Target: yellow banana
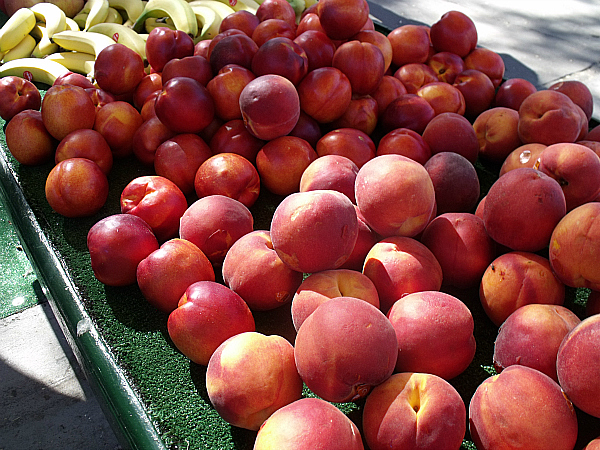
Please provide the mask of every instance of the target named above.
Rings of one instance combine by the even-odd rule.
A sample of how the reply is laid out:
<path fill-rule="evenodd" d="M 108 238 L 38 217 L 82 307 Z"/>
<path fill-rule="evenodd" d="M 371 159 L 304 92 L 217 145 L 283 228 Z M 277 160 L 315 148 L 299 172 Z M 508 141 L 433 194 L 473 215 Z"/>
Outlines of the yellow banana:
<path fill-rule="evenodd" d="M 103 34 L 111 38 L 116 42 L 124 45 L 138 53 L 144 61 L 146 59 L 145 52 L 145 41 L 139 34 L 128 27 L 120 24 L 112 23 L 103 23 L 92 26 L 88 31 Z"/>
<path fill-rule="evenodd" d="M 207 6 L 196 5 L 192 5 L 192 8 L 195 14 L 199 24 L 199 30 L 198 34 L 194 40 L 196 43 L 201 40 L 210 39 L 216 36 L 219 32 L 221 21 L 221 17 L 211 8 Z"/>
<path fill-rule="evenodd" d="M 4 53 L 16 46 L 27 36 L 36 24 L 36 18 L 34 12 L 27 8 L 20 8 L 11 16 L 7 20 L 0 30 L 0 53 Z"/>
<path fill-rule="evenodd" d="M 38 41 L 30 56 L 38 57 L 42 57 L 51 53 L 59 51 L 59 46 L 50 40 L 48 33 L 47 28 L 44 23 L 38 22 L 31 32 L 30 35 L 34 37 Z"/>
<path fill-rule="evenodd" d="M 75 20 L 71 18 L 67 17 L 66 18 L 66 26 L 65 30 L 76 31 L 82 30 L 81 29 Z"/>
<path fill-rule="evenodd" d="M 53 37 L 53 41 L 65 50 L 77 51 L 96 55 L 110 45 L 115 44 L 115 41 L 111 38 L 103 34 L 86 31 L 70 31 L 66 30 L 62 32 L 56 33 Z"/>
<path fill-rule="evenodd" d="M 123 23 L 123 18 L 119 12 L 115 8 L 109 7 L 108 14 L 106 19 L 104 23 L 108 23 L 121 24 Z"/>
<path fill-rule="evenodd" d="M 142 0 L 109 0 L 109 6 L 116 9 L 119 11 L 124 11 L 126 15 L 126 19 L 130 20 L 133 22 L 140 16 L 144 9 L 144 4 Z"/>
<path fill-rule="evenodd" d="M 109 6 L 108 0 L 86 0 L 90 5 L 90 10 L 86 18 L 85 25 L 83 29 L 85 31 L 89 29 L 93 25 L 104 22 L 108 16 Z"/>
<path fill-rule="evenodd" d="M 76 15 L 73 17 L 73 21 L 77 24 L 78 30 L 83 30 L 85 27 L 86 22 L 89 12 L 86 12 L 82 10 L 82 12 L 80 12 Z"/>
<path fill-rule="evenodd" d="M 36 82 L 52 85 L 57 78 L 69 72 L 68 69 L 59 63 L 45 58 L 31 58 L 22 58 L 10 61 L 0 66 L 0 78 L 7 76 L 18 76 Z"/>
<path fill-rule="evenodd" d="M 34 14 L 38 22 L 44 22 L 48 37 L 51 38 L 54 33 L 66 30 L 66 16 L 63 10 L 55 4 L 46 2 L 43 2 L 32 5 L 30 9 Z"/>
<path fill-rule="evenodd" d="M 144 25 L 144 29 L 146 33 L 150 33 L 154 28 L 161 27 L 165 27 L 173 30 L 177 30 L 172 20 L 168 17 L 164 17 L 162 18 L 150 18 L 146 19 Z"/>
<path fill-rule="evenodd" d="M 189 2 L 191 7 L 198 6 L 203 6 L 208 7 L 214 10 L 215 12 L 222 20 L 229 15 L 235 12 L 233 8 L 227 4 L 217 0 L 194 0 Z"/>
<path fill-rule="evenodd" d="M 3 64 L 4 63 L 18 59 L 31 57 L 31 55 L 36 45 L 36 40 L 29 34 L 27 34 L 20 43 L 15 46 L 5 53 L 2 59 Z"/>
<path fill-rule="evenodd" d="M 191 7 L 186 0 L 149 0 L 146 5 L 142 13 L 136 20 L 134 24 L 133 29 L 138 32 L 143 31 L 146 19 L 152 17 L 169 17 L 172 19 L 176 29 L 184 32 L 194 38 L 198 33 L 198 23 L 195 15 Z"/>
<path fill-rule="evenodd" d="M 56 62 L 67 68 L 68 70 L 85 75 L 91 79 L 93 78 L 95 59 L 95 55 L 89 53 L 68 51 L 69 52 L 59 52 L 51 54 L 45 57 L 45 59 Z"/>

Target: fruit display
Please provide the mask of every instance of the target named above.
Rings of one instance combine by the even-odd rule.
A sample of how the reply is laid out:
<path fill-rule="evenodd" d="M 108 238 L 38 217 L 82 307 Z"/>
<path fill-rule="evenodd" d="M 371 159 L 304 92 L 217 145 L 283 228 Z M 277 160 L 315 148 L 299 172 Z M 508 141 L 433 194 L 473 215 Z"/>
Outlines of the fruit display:
<path fill-rule="evenodd" d="M 121 418 L 126 439 L 137 441 L 130 421 L 150 427 L 151 448 L 279 449 L 284 448 L 373 449 L 582 449 L 600 436 L 600 335 L 600 142 L 590 89 L 577 80 L 539 89 L 523 79 L 506 79 L 501 55 L 478 45 L 476 24 L 464 13 L 450 10 L 431 25 L 402 25 L 390 31 L 375 24 L 367 0 L 87 0 L 75 11 L 44 2 L 12 9 L 0 31 L 0 116 L 5 124 L 1 182 L 22 191 L 53 261 L 40 272 L 61 310 L 75 320 L 75 346 L 92 331 L 103 359 L 83 362 L 85 371 L 113 372 L 135 411 Z M 107 392 L 105 376 L 92 375 L 100 392 Z M 58 282 L 46 273 L 65 269 Z M 62 304 L 75 301 L 77 313 Z"/>

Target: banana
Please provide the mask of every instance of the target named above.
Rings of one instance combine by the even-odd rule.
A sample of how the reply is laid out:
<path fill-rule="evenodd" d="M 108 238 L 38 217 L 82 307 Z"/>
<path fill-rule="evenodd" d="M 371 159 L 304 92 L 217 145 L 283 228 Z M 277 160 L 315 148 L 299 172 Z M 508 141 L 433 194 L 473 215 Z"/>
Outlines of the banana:
<path fill-rule="evenodd" d="M 73 17 L 73 21 L 76 23 L 78 30 L 83 30 L 85 27 L 86 21 L 89 13 L 82 10 L 82 12 L 80 12 L 76 15 Z"/>
<path fill-rule="evenodd" d="M 24 7 L 19 9 L 11 16 L 7 20 L 0 30 L 0 53 L 4 53 L 16 46 L 22 41 L 24 37 L 30 33 L 36 23 L 35 13 L 28 8 Z"/>
<path fill-rule="evenodd" d="M 93 78 L 95 59 L 95 55 L 82 52 L 66 51 L 68 52 L 59 52 L 48 55 L 43 59 L 56 62 L 62 65 L 71 71 L 82 74 L 93 80 Z"/>
<path fill-rule="evenodd" d="M 222 20 L 229 15 L 235 12 L 233 8 L 227 4 L 217 0 L 194 0 L 189 2 L 189 5 L 193 7 L 196 6 L 203 6 L 208 7 L 214 10 L 215 12 Z"/>
<path fill-rule="evenodd" d="M 59 46 L 50 40 L 48 33 L 47 28 L 44 23 L 38 22 L 31 32 L 30 35 L 34 37 L 38 41 L 30 56 L 38 57 L 42 57 L 51 53 L 59 51 Z"/>
<path fill-rule="evenodd" d="M 107 18 L 106 17 L 105 23 L 123 24 L 123 18 L 119 12 L 115 8 L 109 7 Z"/>
<path fill-rule="evenodd" d="M 152 17 L 169 17 L 172 19 L 176 29 L 184 32 L 194 38 L 198 33 L 198 23 L 195 15 L 191 7 L 186 0 L 149 0 L 146 5 L 142 13 L 136 20 L 134 24 L 133 29 L 138 32 L 143 31 L 146 19 Z"/>
<path fill-rule="evenodd" d="M 140 16 L 144 9 L 144 3 L 140 0 L 109 0 L 109 6 L 119 11 L 124 11 L 127 17 L 125 17 L 133 22 Z"/>
<path fill-rule="evenodd" d="M 30 9 L 34 14 L 38 22 L 44 22 L 48 37 L 51 38 L 54 33 L 66 30 L 66 16 L 63 10 L 55 4 L 46 2 L 43 2 L 32 5 Z"/>
<path fill-rule="evenodd" d="M 106 35 L 111 38 L 116 42 L 124 45 L 138 53 L 144 61 L 146 59 L 145 46 L 145 41 L 139 34 L 128 27 L 120 24 L 112 23 L 103 23 L 92 26 L 87 32 L 94 32 Z"/>
<path fill-rule="evenodd" d="M 111 45 L 115 44 L 115 42 L 112 38 L 100 33 L 85 31 L 70 31 L 66 30 L 62 32 L 56 33 L 53 37 L 53 41 L 61 47 L 66 50 L 82 52 L 97 55 L 105 48 Z"/>
<path fill-rule="evenodd" d="M 86 18 L 84 29 L 82 30 L 86 31 L 93 25 L 104 22 L 108 15 L 109 9 L 109 5 L 108 0 L 87 0 L 90 6 L 89 12 Z"/>
<path fill-rule="evenodd" d="M 144 25 L 144 29 L 146 33 L 150 33 L 154 28 L 161 27 L 165 27 L 173 30 L 177 30 L 172 20 L 168 17 L 164 17 L 162 18 L 150 18 L 146 19 Z"/>
<path fill-rule="evenodd" d="M 50 60 L 30 57 L 31 58 L 22 58 L 10 61 L 0 66 L 0 78 L 7 76 L 17 76 L 36 82 L 52 85 L 57 78 L 69 72 L 69 70 L 58 62 Z"/>
<path fill-rule="evenodd" d="M 196 5 L 192 5 L 192 8 L 195 14 L 199 24 L 199 31 L 194 41 L 196 43 L 201 40 L 210 39 L 216 36 L 219 32 L 221 21 L 221 17 L 211 8 L 207 6 Z"/>
<path fill-rule="evenodd" d="M 21 42 L 12 48 L 4 54 L 2 61 L 4 63 L 18 59 L 30 57 L 36 45 L 36 40 L 28 33 L 22 40 Z"/>
<path fill-rule="evenodd" d="M 77 23 L 71 18 L 67 16 L 66 19 L 66 26 L 65 30 L 75 31 L 79 31 L 81 29 Z"/>

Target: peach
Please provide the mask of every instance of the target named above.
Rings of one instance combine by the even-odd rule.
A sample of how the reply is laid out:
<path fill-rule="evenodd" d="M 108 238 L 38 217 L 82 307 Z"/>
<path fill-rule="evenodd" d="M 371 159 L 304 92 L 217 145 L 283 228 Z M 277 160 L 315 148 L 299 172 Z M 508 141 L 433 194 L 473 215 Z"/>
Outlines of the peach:
<path fill-rule="evenodd" d="M 552 233 L 549 248 L 549 258 L 552 268 L 560 280 L 567 285 L 573 287 L 582 287 L 600 290 L 600 219 L 600 203 L 590 202 L 572 210 L 558 223 Z"/>
<path fill-rule="evenodd" d="M 206 366 L 215 350 L 228 338 L 241 333 L 255 331 L 255 323 L 251 311 L 241 297 L 231 290 L 221 284 L 208 280 L 195 282 L 187 288 L 179 301 L 175 310 L 168 315 L 167 328 L 170 338 L 179 351 L 195 363 Z"/>
<path fill-rule="evenodd" d="M 417 63 L 425 63 L 429 57 L 430 45 L 431 45 L 428 31 L 426 27 L 413 24 L 406 24 L 393 29 L 387 35 L 392 47 L 392 62 L 397 67 L 401 67 L 406 64 Z"/>
<path fill-rule="evenodd" d="M 593 150 L 583 145 L 575 143 L 558 143 L 550 145 L 543 150 L 535 164 L 535 168 L 556 180 L 560 185 L 565 196 L 567 211 L 593 200 L 600 194 L 600 159 Z"/>
<path fill-rule="evenodd" d="M 600 362 L 597 337 L 600 332 L 600 313 L 586 318 L 574 327 L 564 338 L 558 350 L 556 366 L 559 383 L 567 396 L 577 408 L 594 417 L 600 418 L 600 381 L 597 375 Z"/>
<path fill-rule="evenodd" d="M 588 122 L 592 117 L 594 103 L 593 102 L 593 95 L 586 84 L 577 80 L 558 81 L 547 88 L 550 90 L 555 90 L 565 94 L 577 105 L 581 107 L 585 114 Z"/>
<path fill-rule="evenodd" d="M 327 155 L 340 155 L 349 158 L 359 169 L 367 162 L 375 156 L 376 147 L 373 141 L 369 135 L 363 131 L 353 128 L 337 128 L 323 135 L 317 143 L 315 150 L 319 157 Z"/>
<path fill-rule="evenodd" d="M 188 207 L 187 199 L 181 190 L 171 181 L 163 177 L 155 175 L 137 177 L 128 183 L 122 191 L 119 202 L 122 213 L 137 215 L 146 221 L 151 227 L 159 242 L 163 242 L 178 235 L 180 219 Z"/>
<path fill-rule="evenodd" d="M 446 82 L 438 81 L 429 83 L 417 90 L 417 95 L 428 101 L 434 110 L 436 116 L 444 112 L 451 112 L 464 115 L 465 111 L 465 98 L 460 90 L 455 86 Z"/>
<path fill-rule="evenodd" d="M 563 306 L 565 299 L 565 286 L 554 273 L 547 258 L 534 253 L 518 251 L 510 251 L 499 256 L 491 262 L 482 277 L 479 290 L 480 301 L 486 314 L 495 325 L 499 326 L 514 312 L 522 306 L 534 303 Z"/>
<path fill-rule="evenodd" d="M 373 389 L 367 398 L 364 408 L 362 422 L 363 435 L 367 444 L 371 450 L 381 450 L 385 449 L 396 450 L 412 448 L 417 449 L 440 449 L 457 450 L 461 447 L 466 430 L 466 407 L 459 393 L 450 383 L 433 374 L 404 372 L 392 375 L 388 380 Z"/>
<path fill-rule="evenodd" d="M 354 206 L 345 194 L 331 190 L 316 190 L 312 191 L 293 193 L 284 198 L 276 208 L 271 221 L 270 230 L 273 247 L 281 259 L 291 268 L 299 272 L 309 273 L 338 268 L 348 259 L 355 245 L 358 233 L 358 220 Z"/>
<path fill-rule="evenodd" d="M 308 142 L 310 146 L 314 149 L 319 139 L 322 137 L 323 133 L 318 122 L 313 118 L 301 110 L 298 122 L 294 128 L 288 135 L 303 139 Z"/>
<path fill-rule="evenodd" d="M 431 221 L 423 232 L 420 241 L 434 254 L 442 269 L 444 285 L 453 286 L 464 289 L 478 286 L 485 271 L 495 257 L 496 246 L 487 233 L 481 218 L 471 213 L 445 213 L 436 217 Z"/>
<path fill-rule="evenodd" d="M 187 134 L 180 134 L 166 140 L 157 147 L 154 158 L 154 168 L 156 175 L 164 177 L 170 180 L 177 185 L 184 195 L 188 195 L 195 192 L 194 181 L 197 171 L 201 164 L 213 155 L 209 147 L 201 137 L 196 134 L 191 133 Z"/>
<path fill-rule="evenodd" d="M 287 135 L 294 127 L 298 120 L 300 112 L 300 99 L 295 86 L 287 79 L 279 75 L 271 75 L 260 76 L 252 80 L 242 89 L 239 99 L 239 103 L 245 125 L 251 133 L 259 139 L 270 140 Z"/>
<path fill-rule="evenodd" d="M 459 11 L 448 11 L 436 22 L 430 26 L 430 38 L 433 46 L 438 52 L 442 51 L 455 53 L 462 58 L 466 57 L 469 53 L 475 49 L 478 38 L 477 30 L 473 20 L 465 14 Z"/>
<path fill-rule="evenodd" d="M 505 65 L 501 55 L 487 48 L 481 47 L 477 47 L 470 52 L 464 59 L 465 69 L 473 69 L 478 70 L 487 75 L 492 82 L 495 89 L 501 85 L 504 77 Z"/>
<path fill-rule="evenodd" d="M 213 154 L 226 153 L 235 153 L 244 157 L 254 164 L 256 163 L 256 157 L 258 153 L 265 144 L 265 141 L 255 137 L 245 126 L 242 118 L 230 120 L 220 125 L 209 140 L 207 141 Z"/>
<path fill-rule="evenodd" d="M 293 40 L 296 36 L 296 27 L 285 20 L 279 19 L 266 19 L 257 25 L 252 34 L 252 39 L 257 45 L 259 47 L 269 40 L 275 37 L 286 37 Z"/>
<path fill-rule="evenodd" d="M 547 145 L 562 142 L 575 142 L 581 131 L 581 117 L 576 105 L 567 95 L 558 91 L 546 89 L 531 94 L 524 99 L 519 109 L 519 116 L 518 133 L 523 143 L 530 143 L 535 142 Z"/>
<path fill-rule="evenodd" d="M 346 195 L 352 203 L 355 203 L 354 186 L 356 178 L 359 168 L 352 160 L 344 156 L 338 155 L 323 155 L 309 164 L 302 174 L 300 181 L 299 192 L 328 189 L 337 191 Z"/>
<path fill-rule="evenodd" d="M 500 164 L 504 162 L 511 152 L 522 145 L 521 141 L 518 134 L 518 128 L 519 116 L 516 110 L 504 107 L 493 107 L 482 112 L 475 118 L 473 125 L 479 144 L 479 155 L 483 158 L 493 163 Z"/>
<path fill-rule="evenodd" d="M 97 85 L 102 89 L 114 95 L 129 95 L 133 98 L 133 94 L 137 86 L 146 75 L 144 68 L 144 62 L 140 54 L 134 50 L 123 44 L 115 43 L 101 50 L 96 56 L 94 64 L 94 78 Z"/>
<path fill-rule="evenodd" d="M 162 143 L 172 138 L 178 134 L 171 130 L 162 123 L 158 117 L 154 116 L 149 119 L 144 121 L 137 130 L 133 136 L 133 153 L 137 160 L 146 165 L 152 166 L 154 163 L 156 151 Z"/>
<path fill-rule="evenodd" d="M 489 77 L 482 71 L 474 69 L 465 69 L 455 77 L 453 84 L 463 95 L 465 102 L 465 106 L 464 115 L 472 121 L 481 113 L 490 108 L 494 100 L 496 91 L 493 83 Z"/>
<path fill-rule="evenodd" d="M 298 372 L 306 385 L 312 392 L 326 401 L 335 402 L 356 401 L 367 396 L 372 387 L 382 383 L 392 375 L 398 354 L 398 346 L 392 324 L 379 309 L 363 300 L 351 297 L 337 297 L 324 302 L 315 309 L 313 313 L 306 318 L 299 329 L 296 337 L 294 354 Z"/>
<path fill-rule="evenodd" d="M 148 302 L 159 310 L 168 314 L 177 308 L 180 300 L 190 285 L 199 281 L 215 281 L 214 269 L 205 254 L 193 243 L 179 238 L 175 238 L 167 241 L 141 261 L 137 266 L 136 275 L 137 283 L 143 296 Z"/>
<path fill-rule="evenodd" d="M 53 210 L 63 216 L 72 218 L 92 216 L 100 211 L 106 202 L 109 192 L 109 183 L 106 175 L 96 163 L 90 159 L 79 157 L 73 157 L 60 162 L 54 166 L 48 175 L 45 185 L 45 195 L 48 203 Z"/>
<path fill-rule="evenodd" d="M 584 139 L 593 141 L 600 142 L 600 123 L 589 130 Z"/>
<path fill-rule="evenodd" d="M 382 240 L 375 244 L 366 256 L 364 265 L 363 272 L 374 284 L 379 294 L 380 308 L 386 314 L 396 301 L 407 294 L 424 291 L 435 291 L 441 289 L 443 276 L 442 268 L 432 252 L 422 243 L 412 238 L 399 236 L 394 236 Z"/>
<path fill-rule="evenodd" d="M 301 179 L 303 173 L 310 164 L 318 158 L 318 155 L 308 142 L 301 138 L 293 136 L 282 136 L 266 143 L 259 151 L 256 156 L 256 166 L 262 183 L 265 188 L 272 193 L 278 195 L 287 195 L 298 192 Z"/>
<path fill-rule="evenodd" d="M 307 73 L 309 64 L 308 57 L 303 47 L 290 38 L 281 36 L 277 36 L 262 44 L 252 59 L 251 68 L 253 75 L 260 76 L 270 74 L 275 74 L 285 77 L 297 86 Z"/>
<path fill-rule="evenodd" d="M 398 128 L 386 134 L 379 140 L 376 151 L 376 156 L 387 154 L 399 154 L 410 158 L 424 165 L 431 156 L 431 151 L 428 144 L 424 140 L 421 135 L 407 128 Z"/>
<path fill-rule="evenodd" d="M 428 173 L 434 185 L 437 214 L 441 214 L 449 212 L 472 212 L 478 202 L 480 195 L 480 185 L 477 172 L 473 164 L 463 156 L 454 152 L 442 152 L 434 154 L 425 164 L 424 167 Z"/>
<path fill-rule="evenodd" d="M 378 156 L 367 162 L 359 171 L 356 178 L 355 191 L 357 205 L 367 224 L 377 233 L 385 237 L 395 235 L 412 237 L 424 230 L 431 216 L 435 203 L 435 192 L 432 180 L 423 165 L 405 156 L 393 154 Z"/>
<path fill-rule="evenodd" d="M 376 128 L 378 120 L 378 105 L 376 100 L 370 95 L 359 95 L 357 94 L 352 96 L 351 102 L 345 112 L 338 118 L 328 125 L 333 129 L 348 128 L 355 129 L 367 135 L 372 135 Z"/>
<path fill-rule="evenodd" d="M 361 299 L 379 308 L 379 297 L 375 286 L 369 278 L 360 272 L 347 269 L 334 269 L 314 273 L 305 278 L 298 287 L 293 297 L 291 307 L 292 318 L 295 329 L 298 330 L 304 321 L 319 305 L 333 298 L 342 297 L 351 297 Z"/>
<path fill-rule="evenodd" d="M 42 101 L 41 109 L 42 119 L 45 127 L 49 134 L 59 141 L 72 131 L 82 128 L 93 128 L 96 115 L 96 109 L 90 97 L 82 87 L 66 84 L 62 85 L 51 86 L 47 91 Z"/>
<path fill-rule="evenodd" d="M 436 72 L 431 67 L 424 63 L 408 63 L 400 67 L 394 72 L 393 76 L 401 81 L 408 93 L 415 95 L 419 88 L 429 83 L 439 81 Z"/>
<path fill-rule="evenodd" d="M 89 159 L 95 162 L 100 168 L 104 174 L 108 176 L 113 164 L 113 155 L 109 146 L 103 136 L 95 130 L 86 128 L 73 131 L 60 141 L 56 149 L 55 156 L 55 163 L 74 157 L 81 157 Z"/>
<path fill-rule="evenodd" d="M 461 57 L 452 52 L 443 51 L 434 54 L 429 58 L 426 64 L 430 66 L 436 74 L 438 81 L 453 84 L 458 74 L 464 71 L 464 63 Z"/>
<path fill-rule="evenodd" d="M 352 87 L 349 79 L 343 72 L 334 67 L 323 67 L 312 70 L 308 73 L 298 86 L 298 93 L 300 100 L 301 110 L 320 123 L 329 123 L 341 117 L 347 109 L 350 104 L 352 97 Z"/>
<path fill-rule="evenodd" d="M 500 244 L 514 250 L 535 252 L 547 247 L 554 228 L 566 213 L 566 201 L 560 185 L 556 180 L 535 169 L 529 168 L 517 168 L 506 173 L 492 184 L 488 192 L 483 212 L 483 218 L 486 229 L 491 238 Z"/>
<path fill-rule="evenodd" d="M 46 129 L 44 125 L 41 112 L 29 109 L 17 113 L 6 125 L 4 129 L 7 147 L 11 154 L 20 164 L 32 166 L 39 165 L 52 161 L 55 154 L 57 142 Z"/>
<path fill-rule="evenodd" d="M 133 99 L 133 106 L 140 112 L 144 104 L 151 94 L 162 91 L 162 77 L 160 73 L 153 72 L 146 75 L 140 82 L 137 86 L 134 92 Z"/>
<path fill-rule="evenodd" d="M 478 448 L 526 448 L 530 450 L 570 450 L 575 447 L 578 431 L 577 417 L 571 402 L 564 394 L 560 386 L 548 376 L 537 370 L 522 365 L 512 365 L 497 375 L 490 376 L 478 386 L 469 404 L 469 428 L 472 440 Z"/>
<path fill-rule="evenodd" d="M 231 29 L 239 29 L 249 36 L 251 36 L 254 30 L 260 21 L 256 15 L 246 10 L 240 10 L 234 12 L 223 18 L 219 30 L 221 32 Z"/>
<path fill-rule="evenodd" d="M 597 438 L 592 440 L 585 446 L 583 450 L 596 450 L 600 449 L 600 437 Z"/>
<path fill-rule="evenodd" d="M 332 60 L 332 66 L 338 69 L 347 76 L 350 82 L 353 94 L 360 95 L 368 95 L 377 89 L 385 73 L 385 62 L 383 54 L 379 47 L 369 42 L 363 42 L 356 40 L 352 40 L 344 43 L 337 47 Z"/>
<path fill-rule="evenodd" d="M 500 84 L 496 91 L 494 102 L 494 106 L 499 107 L 507 107 L 518 111 L 524 99 L 538 90 L 535 85 L 529 81 L 522 78 L 510 78 Z"/>
<path fill-rule="evenodd" d="M 250 430 L 258 430 L 261 425 L 269 416 L 280 408 L 301 398 L 303 385 L 295 365 L 294 356 L 294 347 L 281 336 L 263 334 L 255 331 L 237 334 L 224 341 L 214 352 L 208 362 L 206 373 L 206 387 L 209 399 L 218 414 L 228 423 L 234 426 Z"/>
<path fill-rule="evenodd" d="M 519 146 L 509 153 L 502 164 L 500 169 L 499 176 L 503 175 L 507 172 L 514 169 L 522 167 L 534 168 L 535 165 L 541 153 L 547 146 L 543 144 L 533 143 L 525 144 Z"/>
<path fill-rule="evenodd" d="M 352 37 L 353 40 L 357 40 L 361 42 L 367 42 L 376 45 L 380 50 L 384 58 L 384 72 L 387 72 L 391 65 L 393 56 L 393 48 L 388 36 L 380 31 L 363 29 L 357 33 Z"/>
<path fill-rule="evenodd" d="M 249 208 L 255 203 L 258 198 L 260 191 L 260 180 L 258 172 L 254 165 L 247 159 L 235 153 L 220 153 L 210 157 L 201 164 L 196 173 L 194 183 L 196 195 L 200 198 L 210 195 L 224 195 L 235 199 L 239 201 Z"/>
<path fill-rule="evenodd" d="M 435 116 L 435 111 L 429 102 L 416 94 L 407 93 L 400 96 L 390 102 L 383 113 L 380 117 L 381 130 L 386 133 L 398 128 L 407 128 L 421 134 L 427 125 Z"/>
<path fill-rule="evenodd" d="M 564 306 L 556 305 L 536 304 L 527 304 L 514 311 L 501 325 L 494 343 L 493 364 L 498 373 L 510 366 L 516 364 L 524 365 L 543 372 L 557 382 L 556 364 L 558 349 L 563 339 L 580 321 L 577 315 Z"/>
<path fill-rule="evenodd" d="M 123 158 L 129 156 L 133 153 L 133 137 L 138 129 L 144 121 L 140 113 L 129 103 L 122 101 L 115 101 L 106 104 L 97 111 L 94 126 L 94 130 L 98 131 L 104 138 L 107 142 L 116 158 Z"/>
<path fill-rule="evenodd" d="M 253 311 L 263 311 L 273 309 L 292 301 L 295 292 L 302 282 L 303 274 L 289 268 L 279 257 L 274 249 L 269 230 L 255 230 L 239 238 L 231 247 L 225 257 L 222 267 L 222 275 L 224 283 L 233 291 L 240 295 Z"/>
<path fill-rule="evenodd" d="M 235 33 L 230 33 L 226 32 L 220 33 L 220 39 L 213 38 L 209 50 L 208 58 L 213 73 L 217 73 L 224 67 L 230 64 L 235 64 L 250 69 L 253 57 L 257 53 L 259 46 L 253 35 L 263 34 L 266 28 L 271 22 L 262 27 L 260 23 L 255 29 L 251 38 L 239 30 Z M 280 22 L 284 24 L 287 29 L 290 26 L 281 20 L 272 19 L 273 22 Z M 259 39 L 267 41 L 263 36 Z M 235 30 L 227 30 L 230 32 Z"/>
<path fill-rule="evenodd" d="M 302 30 L 301 25 L 302 21 L 298 26 L 297 32 L 298 32 L 297 36 L 294 40 L 294 42 L 301 46 L 304 50 L 308 59 L 308 72 L 321 67 L 330 67 L 336 47 L 332 40 L 321 30 L 315 29 L 310 29 Z"/>
<path fill-rule="evenodd" d="M 88 232 L 86 240 L 87 247 L 90 255 L 91 265 L 95 278 L 104 284 L 111 286 L 124 286 L 134 284 L 136 280 L 136 272 L 138 264 L 151 253 L 159 248 L 159 244 L 149 225 L 140 217 L 128 214 L 114 214 L 101 219 L 92 226 Z"/>
<path fill-rule="evenodd" d="M 364 450 L 360 432 L 355 424 L 340 409 L 328 402 L 319 398 L 308 397 L 300 399 L 278 409 L 261 425 L 254 442 L 253 450 L 275 450 L 283 448 L 290 450 L 303 450 L 308 448 L 315 449 L 322 448 L 346 450 Z M 326 427 L 321 426 L 326 423 Z"/>
<path fill-rule="evenodd" d="M 226 121 L 242 118 L 239 102 L 240 95 L 245 86 L 256 77 L 249 69 L 235 64 L 231 64 L 223 67 L 206 85 L 207 89 L 214 101 L 215 113 L 218 117 Z"/>
<path fill-rule="evenodd" d="M 213 78 L 213 75 L 210 63 L 208 61 L 205 57 L 198 55 L 191 55 L 179 58 L 173 58 L 168 61 L 167 62 L 160 73 L 162 85 L 173 78 L 180 76 L 185 76 L 194 79 L 206 87 L 208 82 Z"/>
<path fill-rule="evenodd" d="M 190 241 L 197 245 L 214 265 L 221 265 L 227 252 L 236 240 L 253 230 L 254 219 L 249 209 L 237 200 L 221 195 L 211 195 L 197 200 L 189 206 L 181 217 L 179 231 L 179 237 Z"/>
<path fill-rule="evenodd" d="M 325 0 L 317 5 L 317 12 L 321 25 L 326 33 L 331 39 L 338 40 L 348 39 L 361 30 L 369 18 L 369 6 L 366 0 Z"/>
<path fill-rule="evenodd" d="M 436 291 L 424 291 L 408 294 L 398 299 L 392 306 L 387 315 L 394 328 L 398 344 L 398 357 L 395 371 L 400 372 L 421 372 L 433 374 L 447 380 L 454 378 L 466 370 L 475 356 L 476 344 L 473 333 L 474 323 L 470 310 L 462 301 L 452 295 Z M 435 319 L 444 316 L 444 321 Z"/>
<path fill-rule="evenodd" d="M 438 115 L 431 119 L 422 133 L 422 136 L 429 146 L 433 155 L 442 152 L 452 152 L 460 154 L 474 165 L 478 157 L 479 149 L 479 144 L 476 133 L 471 123 L 463 116 L 459 114 L 451 112 L 446 112 Z"/>

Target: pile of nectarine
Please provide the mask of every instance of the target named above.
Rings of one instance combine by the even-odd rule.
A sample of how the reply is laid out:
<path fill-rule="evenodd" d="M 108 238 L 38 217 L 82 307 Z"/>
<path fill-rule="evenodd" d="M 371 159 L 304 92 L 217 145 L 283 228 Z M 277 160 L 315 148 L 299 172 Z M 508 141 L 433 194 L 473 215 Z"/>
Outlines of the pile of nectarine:
<path fill-rule="evenodd" d="M 49 204 L 59 215 L 99 217 L 86 238 L 92 269 L 98 281 L 114 287 L 137 283 L 144 298 L 168 317 L 168 333 L 174 345 L 193 362 L 206 366 L 207 395 L 217 412 L 232 425 L 258 431 L 255 448 L 370 448 L 459 449 L 468 430 L 477 448 L 573 449 L 579 432 L 576 409 L 600 420 L 600 185 L 600 131 L 591 128 L 592 94 L 582 82 L 565 81 L 540 90 L 524 79 L 504 79 L 504 62 L 498 53 L 477 46 L 476 24 L 464 13 L 451 10 L 430 26 L 402 25 L 386 34 L 375 29 L 366 0 L 320 0 L 296 21 L 292 7 L 286 0 L 264 0 L 256 14 L 232 13 L 215 38 L 194 44 L 185 33 L 157 27 L 148 36 L 146 69 L 137 55 L 118 43 L 98 54 L 95 85 L 76 73 L 58 80 L 37 104 L 35 97 L 6 111 L 8 148 L 19 163 L 33 165 L 55 160 L 45 188 Z M 473 363 L 476 347 L 473 331 L 479 325 L 497 331 L 494 354 L 487 359 L 497 372 L 478 386 L 468 405 L 451 382 Z M 104 214 L 112 164 L 127 164 L 133 157 L 155 174 L 134 178 L 121 190 L 118 214 Z M 287 337 L 263 334 L 254 316 L 285 307 L 294 328 Z M 589 318 L 580 317 L 564 306 L 566 289 L 587 288 Z M 478 325 L 460 294 L 476 291 L 488 322 Z M 327 402 L 360 403 L 363 421 L 356 425 Z M 270 218 L 258 228 L 253 212 L 255 203 L 269 202 Z M 321 399 L 303 399 L 303 385 Z M 481 175 L 492 172 L 495 179 L 485 187 Z M 13 80 L 12 91 L 31 87 Z"/>

